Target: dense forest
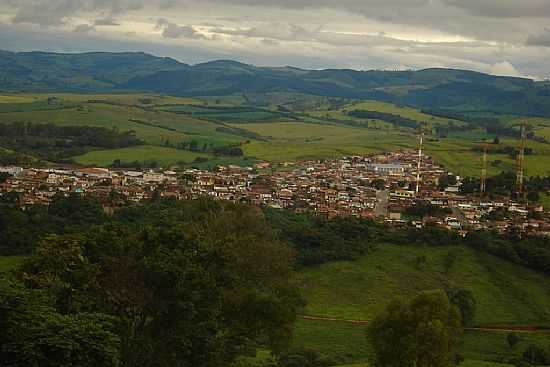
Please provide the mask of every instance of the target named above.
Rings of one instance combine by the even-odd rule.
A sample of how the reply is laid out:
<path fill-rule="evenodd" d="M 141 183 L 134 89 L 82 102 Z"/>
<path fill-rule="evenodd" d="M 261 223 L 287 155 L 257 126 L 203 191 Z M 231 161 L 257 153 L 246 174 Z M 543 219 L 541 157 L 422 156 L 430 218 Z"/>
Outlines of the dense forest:
<path fill-rule="evenodd" d="M 70 157 L 83 154 L 92 149 L 96 148 L 109 149 L 122 148 L 144 144 L 141 140 L 136 137 L 135 132 L 131 131 L 120 132 L 116 129 L 108 129 L 99 127 L 81 126 L 61 126 L 53 124 L 13 123 L 9 124 L 0 124 L 0 146 L 20 152 L 35 155 L 44 160 L 56 162 L 63 161 Z"/>
<path fill-rule="evenodd" d="M 2 244 L 14 246 L 29 241 L 35 247 L 13 278 L 0 281 L 0 358 L 3 366 L 226 366 L 240 356 L 249 355 L 259 348 L 268 348 L 276 353 L 286 350 L 296 313 L 302 302 L 294 282 L 291 250 L 279 240 L 255 208 L 205 200 L 184 202 L 164 201 L 123 209 L 110 219 L 100 214 L 101 207 L 92 201 L 73 196 L 69 198 L 58 198 L 48 209 L 13 218 L 14 211 L 2 217 Z M 35 221 L 41 214 L 43 227 L 32 234 L 23 233 L 30 228 L 23 218 Z"/>

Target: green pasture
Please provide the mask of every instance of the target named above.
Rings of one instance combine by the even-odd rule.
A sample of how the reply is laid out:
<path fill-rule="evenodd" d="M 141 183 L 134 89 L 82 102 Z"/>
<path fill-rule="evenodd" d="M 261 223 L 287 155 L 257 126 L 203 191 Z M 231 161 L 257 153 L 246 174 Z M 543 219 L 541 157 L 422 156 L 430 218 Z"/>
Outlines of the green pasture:
<path fill-rule="evenodd" d="M 197 153 L 189 151 L 163 147 L 146 145 L 119 149 L 93 151 L 73 158 L 78 164 L 98 166 L 108 166 L 112 164 L 114 160 L 119 159 L 123 162 L 146 161 L 157 161 L 160 165 L 167 166 L 182 163 L 191 163 L 198 157 L 211 158 L 211 155 L 204 153 Z"/>
<path fill-rule="evenodd" d="M 22 256 L 0 256 L 0 274 L 8 272 L 15 269 L 23 260 L 25 258 Z"/>
<path fill-rule="evenodd" d="M 333 262 L 318 267 L 308 268 L 301 273 L 302 290 L 307 304 L 304 312 L 309 315 L 322 316 L 344 319 L 371 319 L 383 310 L 391 299 L 401 296 L 412 296 L 423 290 L 440 289 L 447 286 L 467 289 L 473 292 L 477 302 L 476 324 L 537 324 L 550 325 L 550 278 L 541 274 L 469 248 L 444 246 L 439 247 L 401 246 L 382 244 L 372 254 L 352 262 Z M 445 267 L 446 260 L 450 255 L 456 258 L 450 268 Z"/>
<path fill-rule="evenodd" d="M 341 367 L 367 367 L 369 349 L 366 337 L 366 325 L 334 321 L 316 321 L 299 319 L 296 324 L 294 332 L 294 346 L 315 350 L 342 361 Z M 520 333 L 520 342 L 511 349 L 506 340 L 507 332 L 490 332 L 466 331 L 459 340 L 458 352 L 466 359 L 460 366 L 475 367 L 504 367 L 512 365 L 505 363 L 514 358 L 518 358 L 532 343 L 544 347 L 550 343 L 550 334 L 526 334 Z"/>
<path fill-rule="evenodd" d="M 412 147 L 410 137 L 403 134 L 383 132 L 377 130 L 326 124 L 308 124 L 296 122 L 282 122 L 278 123 L 266 123 L 239 125 L 237 126 L 269 138 L 268 142 L 253 141 L 243 146 L 246 154 L 260 159 L 272 161 L 281 161 L 337 157 L 352 154 L 364 154 L 393 149 Z"/>
<path fill-rule="evenodd" d="M 342 319 L 357 319 L 370 320 L 384 310 L 390 300 L 397 297 L 411 297 L 423 290 L 440 289 L 447 286 L 464 288 L 473 292 L 477 305 L 475 323 L 517 325 L 525 324 L 550 325 L 550 279 L 546 276 L 487 254 L 464 247 L 456 246 L 429 247 L 421 246 L 402 246 L 382 244 L 370 254 L 358 260 L 334 262 L 300 271 L 301 289 L 306 302 L 304 314 Z M 295 345 L 310 348 L 344 360 L 350 364 L 367 363 L 369 353 L 365 335 L 366 325 L 335 321 L 305 320 L 301 319 L 296 323 L 294 341 Z M 519 356 L 531 344 L 550 345 L 550 333 L 520 334 L 521 342 L 513 348 L 509 347 L 506 340 L 507 332 L 466 331 L 460 341 L 460 352 L 467 360 L 465 366 L 502 366 L 510 359 Z M 451 255 L 455 260 L 448 261 Z"/>
<path fill-rule="evenodd" d="M 0 113 L 0 122 L 5 123 L 16 122 L 51 123 L 68 126 L 74 125 L 81 126 L 91 126 L 109 128 L 117 128 L 121 131 L 133 130 L 141 138 L 151 144 L 162 144 L 167 140 L 173 143 L 188 140 L 201 138 L 219 142 L 237 142 L 243 138 L 232 135 L 218 132 L 219 125 L 211 122 L 195 119 L 188 116 L 159 111 L 153 111 L 131 106 L 114 105 L 105 103 L 83 103 L 77 107 L 49 110 Z"/>

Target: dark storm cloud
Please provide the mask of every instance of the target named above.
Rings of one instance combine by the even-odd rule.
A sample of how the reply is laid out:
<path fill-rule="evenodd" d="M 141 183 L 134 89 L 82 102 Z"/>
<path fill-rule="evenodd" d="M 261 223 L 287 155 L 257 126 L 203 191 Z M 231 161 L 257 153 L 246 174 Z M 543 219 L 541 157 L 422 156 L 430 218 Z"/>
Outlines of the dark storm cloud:
<path fill-rule="evenodd" d="M 546 0 L 444 0 L 445 3 L 463 9 L 472 15 L 479 16 L 511 18 L 534 17 L 550 17 L 550 1 Z"/>

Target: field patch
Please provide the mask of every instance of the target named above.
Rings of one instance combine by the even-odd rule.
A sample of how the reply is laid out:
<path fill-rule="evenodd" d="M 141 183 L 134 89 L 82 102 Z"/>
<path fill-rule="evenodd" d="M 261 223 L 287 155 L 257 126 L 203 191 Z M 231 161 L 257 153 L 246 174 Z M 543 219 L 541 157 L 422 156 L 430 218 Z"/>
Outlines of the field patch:
<path fill-rule="evenodd" d="M 211 158 L 210 154 L 201 153 L 197 153 L 189 151 L 156 146 L 138 146 L 129 148 L 93 151 L 73 158 L 77 163 L 85 165 L 108 166 L 112 164 L 114 160 L 118 159 L 123 162 L 148 162 L 155 161 L 164 166 L 182 163 L 188 164 L 192 162 L 198 157 Z"/>
<path fill-rule="evenodd" d="M 24 260 L 24 256 L 0 256 L 0 274 L 8 272 L 13 270 Z"/>
<path fill-rule="evenodd" d="M 481 324 L 550 324 L 550 279 L 546 276 L 486 254 L 480 253 L 469 248 L 444 246 L 440 247 L 401 246 L 382 244 L 372 254 L 352 262 L 334 262 L 313 268 L 309 268 L 302 272 L 302 288 L 307 304 L 305 311 L 308 315 L 323 316 L 344 319 L 371 319 L 383 310 L 391 299 L 398 296 L 412 296 L 420 291 L 443 288 L 447 285 L 467 289 L 473 292 L 478 305 L 475 322 Z M 450 268 L 446 268 L 445 261 L 450 255 L 456 258 Z M 420 266 L 419 259 L 425 259 Z"/>

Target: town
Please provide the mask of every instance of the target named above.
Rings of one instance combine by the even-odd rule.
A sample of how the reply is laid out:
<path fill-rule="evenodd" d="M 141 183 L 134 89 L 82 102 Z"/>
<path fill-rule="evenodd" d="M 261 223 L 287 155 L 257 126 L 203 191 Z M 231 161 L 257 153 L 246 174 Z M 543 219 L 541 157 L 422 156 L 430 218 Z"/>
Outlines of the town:
<path fill-rule="evenodd" d="M 38 204 L 47 205 L 56 195 L 83 194 L 98 199 L 107 213 L 111 213 L 118 207 L 158 197 L 182 199 L 195 199 L 204 196 L 231 201 L 275 208 L 283 208 L 299 212 L 312 212 L 329 218 L 350 216 L 383 221 L 391 225 L 420 227 L 437 226 L 456 231 L 462 235 L 473 230 L 490 230 L 502 233 L 513 231 L 531 235 L 550 236 L 550 213 L 540 204 L 515 201 L 508 197 L 491 197 L 461 193 L 462 178 L 449 172 L 425 155 L 420 158 L 416 151 L 402 150 L 366 156 L 351 156 L 338 159 L 314 160 L 276 164 L 258 163 L 253 167 L 223 166 L 213 172 L 191 168 L 180 171 L 170 170 L 132 170 L 97 168 L 42 168 L 0 167 L 0 172 L 8 177 L 0 185 L 0 194 L 17 193 L 17 204 L 24 208 Z"/>

